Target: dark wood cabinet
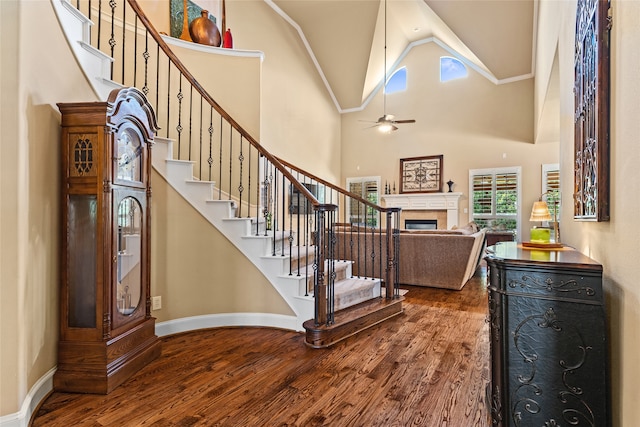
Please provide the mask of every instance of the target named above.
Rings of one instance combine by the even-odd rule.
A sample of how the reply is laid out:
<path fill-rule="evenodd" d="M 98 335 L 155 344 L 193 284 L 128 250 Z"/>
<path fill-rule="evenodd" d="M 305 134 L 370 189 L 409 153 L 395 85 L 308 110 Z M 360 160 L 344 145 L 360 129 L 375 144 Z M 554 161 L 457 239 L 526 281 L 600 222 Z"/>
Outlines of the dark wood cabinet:
<path fill-rule="evenodd" d="M 485 235 L 486 237 L 486 246 L 492 246 L 499 242 L 514 241 L 514 233 L 510 231 L 487 231 Z"/>
<path fill-rule="evenodd" d="M 151 146 L 157 127 L 153 110 L 143 94 L 133 87 L 113 91 L 106 102 L 57 104 L 62 115 L 62 212 L 59 346 L 57 371 L 54 375 L 54 388 L 59 391 L 107 394 L 160 353 L 160 342 L 155 333 L 155 319 L 150 316 L 150 198 Z"/>
<path fill-rule="evenodd" d="M 491 383 L 489 393 L 493 426 L 611 426 L 608 350 L 601 265 L 570 247 L 553 250 L 526 249 L 515 242 L 504 242 L 488 248 L 486 259 L 489 270 L 489 307 L 491 339 Z"/>

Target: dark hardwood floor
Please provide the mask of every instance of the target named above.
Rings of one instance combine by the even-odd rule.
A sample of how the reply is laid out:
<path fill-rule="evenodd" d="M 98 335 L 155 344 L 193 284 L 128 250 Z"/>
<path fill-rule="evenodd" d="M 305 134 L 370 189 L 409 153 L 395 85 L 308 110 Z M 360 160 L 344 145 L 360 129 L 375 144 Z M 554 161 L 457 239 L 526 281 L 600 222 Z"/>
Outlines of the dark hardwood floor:
<path fill-rule="evenodd" d="M 33 426 L 328 426 L 405 426 L 465 427 L 489 425 L 485 389 L 489 376 L 489 347 L 487 315 L 486 272 L 483 265 L 460 292 L 408 286 L 403 314 L 326 349 L 311 349 L 305 345 L 303 333 L 263 328 L 223 328 L 195 331 L 162 338 L 162 356 L 108 395 L 87 395 L 53 392 L 42 404 L 31 421 Z"/>

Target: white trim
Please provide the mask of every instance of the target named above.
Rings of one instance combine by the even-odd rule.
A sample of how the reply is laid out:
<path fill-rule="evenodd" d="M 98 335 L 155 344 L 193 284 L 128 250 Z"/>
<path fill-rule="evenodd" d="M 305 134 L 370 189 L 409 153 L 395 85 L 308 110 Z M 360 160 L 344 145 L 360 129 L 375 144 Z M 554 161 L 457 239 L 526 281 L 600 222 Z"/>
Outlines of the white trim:
<path fill-rule="evenodd" d="M 385 202 L 385 207 L 389 207 L 400 208 L 404 210 L 446 210 L 447 214 L 447 221 L 446 228 L 450 229 L 458 226 L 459 210 L 459 200 L 463 193 L 459 192 L 453 192 L 449 193 L 418 193 L 414 194 L 408 193 L 401 194 L 383 195 L 382 198 Z"/>
<path fill-rule="evenodd" d="M 57 368 L 55 367 L 46 373 L 34 384 L 25 397 L 21 408 L 18 412 L 6 415 L 0 417 L 0 427 L 26 427 L 29 425 L 31 418 L 39 404 L 44 400 L 53 389 L 53 376 Z"/>
<path fill-rule="evenodd" d="M 260 58 L 262 63 L 264 60 L 264 52 L 253 50 L 242 50 L 234 48 L 232 49 L 212 46 L 191 42 L 165 35 L 161 35 L 162 38 L 167 44 L 200 52 L 218 54 L 227 56 Z"/>
<path fill-rule="evenodd" d="M 189 331 L 219 327 L 243 326 L 246 327 L 269 327 L 282 329 L 295 330 L 299 330 L 297 316 L 293 315 L 292 316 L 268 313 L 225 313 L 223 314 L 213 314 L 188 317 L 157 323 L 155 327 L 156 335 L 161 337 Z"/>

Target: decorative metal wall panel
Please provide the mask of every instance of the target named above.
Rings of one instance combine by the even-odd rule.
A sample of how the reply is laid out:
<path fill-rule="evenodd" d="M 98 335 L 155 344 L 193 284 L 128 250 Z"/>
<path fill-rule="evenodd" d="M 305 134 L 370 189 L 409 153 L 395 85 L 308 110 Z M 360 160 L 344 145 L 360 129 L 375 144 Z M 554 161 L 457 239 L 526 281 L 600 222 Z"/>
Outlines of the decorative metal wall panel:
<path fill-rule="evenodd" d="M 578 0 L 576 20 L 576 32 L 574 66 L 575 75 L 574 88 L 575 104 L 574 127 L 575 154 L 574 165 L 574 218 L 582 220 L 609 221 L 609 115 L 610 37 L 611 19 L 609 15 L 610 5 L 608 0 Z"/>

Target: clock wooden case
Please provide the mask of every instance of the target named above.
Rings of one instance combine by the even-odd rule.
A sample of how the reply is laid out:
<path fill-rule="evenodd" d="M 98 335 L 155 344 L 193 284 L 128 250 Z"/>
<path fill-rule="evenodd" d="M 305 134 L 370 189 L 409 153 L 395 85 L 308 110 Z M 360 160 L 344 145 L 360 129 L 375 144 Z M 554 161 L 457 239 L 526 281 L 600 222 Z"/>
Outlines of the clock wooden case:
<path fill-rule="evenodd" d="M 151 147 L 157 127 L 155 114 L 143 93 L 134 88 L 114 89 L 106 102 L 76 103 L 58 103 L 62 118 L 62 208 L 60 314 L 60 334 L 57 371 L 54 376 L 54 389 L 58 391 L 107 394 L 161 353 L 161 344 L 155 333 L 155 320 L 150 314 L 150 197 Z"/>

